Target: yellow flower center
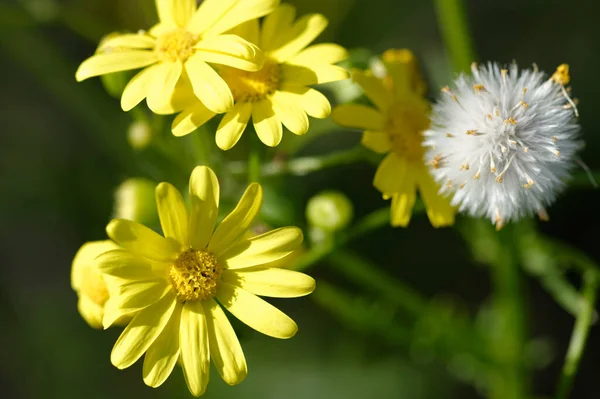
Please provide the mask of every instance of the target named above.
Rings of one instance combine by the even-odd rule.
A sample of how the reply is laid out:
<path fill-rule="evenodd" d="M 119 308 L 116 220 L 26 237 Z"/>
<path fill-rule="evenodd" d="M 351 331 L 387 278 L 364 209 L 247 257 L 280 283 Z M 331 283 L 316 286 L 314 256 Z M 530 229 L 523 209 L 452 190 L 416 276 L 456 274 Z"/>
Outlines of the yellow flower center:
<path fill-rule="evenodd" d="M 224 67 L 220 69 L 220 75 L 226 82 L 230 88 L 236 102 L 257 102 L 262 100 L 274 93 L 279 88 L 280 78 L 280 68 L 278 63 L 270 59 L 266 59 L 263 67 L 260 71 L 250 72 L 228 67 Z"/>
<path fill-rule="evenodd" d="M 109 293 L 105 282 L 101 274 L 97 272 L 91 267 L 85 267 L 82 272 L 81 285 L 80 292 L 88 297 L 92 301 L 98 305 L 103 306 L 109 298 Z"/>
<path fill-rule="evenodd" d="M 177 297 L 181 302 L 203 300 L 214 296 L 215 295 L 222 271 L 222 268 L 217 259 L 212 253 L 200 250 L 188 250 L 180 255 L 170 269 L 169 274 L 169 280 L 173 287 Z"/>
<path fill-rule="evenodd" d="M 184 29 L 178 29 L 164 34 L 158 37 L 156 42 L 155 51 L 161 60 L 166 61 L 174 61 L 178 60 L 185 62 L 194 52 L 194 46 L 197 41 L 197 37 Z"/>
<path fill-rule="evenodd" d="M 427 104 L 423 101 L 412 101 L 410 102 L 399 102 L 393 105 L 388 112 L 386 131 L 388 132 L 393 152 L 402 157 L 412 162 L 420 162 L 423 160 L 424 150 L 422 143 L 423 137 L 421 133 L 429 127 L 429 122 Z"/>

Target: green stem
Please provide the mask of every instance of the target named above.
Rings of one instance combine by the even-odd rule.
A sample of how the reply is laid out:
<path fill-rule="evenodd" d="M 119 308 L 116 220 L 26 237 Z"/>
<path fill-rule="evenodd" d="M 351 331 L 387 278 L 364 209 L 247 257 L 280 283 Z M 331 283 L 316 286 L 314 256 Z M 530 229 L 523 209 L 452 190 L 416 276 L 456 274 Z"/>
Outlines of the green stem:
<path fill-rule="evenodd" d="M 448 51 L 455 71 L 459 71 L 468 72 L 473 61 L 475 61 L 475 52 L 473 49 L 473 44 L 468 30 L 467 19 L 467 14 L 465 9 L 463 0 L 435 0 L 437 19 L 446 47 Z"/>
<path fill-rule="evenodd" d="M 389 224 L 389 215 L 390 209 L 386 207 L 375 211 L 369 214 L 353 226 L 346 232 L 338 236 L 335 241 L 326 240 L 324 244 L 314 246 L 301 257 L 294 265 L 294 270 L 305 270 L 309 268 L 322 260 L 337 249 L 342 247 L 351 241 L 367 233 L 378 229 Z"/>
<path fill-rule="evenodd" d="M 495 306 L 498 325 L 496 338 L 493 342 L 494 352 L 498 362 L 502 378 L 498 379 L 492 387 L 492 399 L 526 399 L 526 375 L 523 366 L 522 358 L 526 338 L 525 325 L 524 307 L 521 283 L 521 273 L 518 261 L 514 256 L 515 250 L 511 245 L 506 245 L 512 241 L 505 235 L 504 246 L 499 258 L 492 267 L 494 272 L 493 277 L 495 288 Z"/>
<path fill-rule="evenodd" d="M 589 271 L 584 274 L 584 286 L 582 292 L 585 301 L 585 305 L 578 314 L 564 363 L 561 376 L 558 385 L 556 399 L 567 399 L 571 391 L 584 349 L 592 322 L 599 281 L 598 276 L 595 272 Z"/>
<path fill-rule="evenodd" d="M 261 154 L 263 149 L 262 144 L 258 138 L 252 135 L 250 139 L 250 146 L 248 160 L 248 178 L 249 182 L 260 182 L 262 173 L 261 168 Z"/>
<path fill-rule="evenodd" d="M 332 253 L 328 258 L 328 264 L 338 272 L 358 284 L 369 288 L 373 291 L 386 298 L 392 303 L 403 308 L 413 314 L 420 314 L 424 312 L 428 305 L 427 301 L 416 292 L 408 286 L 388 275 L 377 266 L 355 254 L 346 250 L 341 249 Z"/>

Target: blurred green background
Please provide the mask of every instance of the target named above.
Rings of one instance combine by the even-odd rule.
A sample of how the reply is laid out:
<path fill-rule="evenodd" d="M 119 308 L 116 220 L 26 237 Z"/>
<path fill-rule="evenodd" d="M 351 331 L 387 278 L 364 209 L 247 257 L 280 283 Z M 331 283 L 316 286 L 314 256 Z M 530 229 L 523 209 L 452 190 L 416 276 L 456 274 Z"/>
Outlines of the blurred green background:
<path fill-rule="evenodd" d="M 110 365 L 109 354 L 120 330 L 96 331 L 88 327 L 76 311 L 76 295 L 70 288 L 70 266 L 73 255 L 83 242 L 105 238 L 104 227 L 112 215 L 113 191 L 124 178 L 141 176 L 159 180 L 163 177 L 127 145 L 126 132 L 132 117 L 122 112 L 117 101 L 106 94 L 98 78 L 78 84 L 73 77 L 78 64 L 92 53 L 103 33 L 149 28 L 154 14 L 152 0 L 1 0 L 0 5 L 0 269 L 0 398 L 190 398 L 179 368 L 159 390 L 143 385 L 140 363 L 122 372 Z M 480 370 L 467 353 L 445 354 L 428 345 L 422 334 L 443 335 L 447 320 L 423 314 L 422 320 L 406 320 L 399 310 L 380 299 L 378 293 L 362 289 L 325 263 L 307 271 L 318 279 L 349 292 L 352 317 L 311 297 L 273 302 L 296 320 L 301 330 L 289 342 L 271 339 L 239 326 L 249 367 L 248 379 L 238 387 L 227 387 L 213 370 L 206 398 L 404 398 L 411 399 L 484 397 L 480 385 Z M 470 0 L 466 2 L 473 42 L 481 61 L 517 62 L 524 67 L 534 62 L 549 73 L 563 61 L 571 65 L 573 93 L 581 101 L 579 108 L 586 147 L 580 156 L 593 170 L 600 170 L 600 119 L 595 119 L 599 107 L 600 31 L 595 0 L 507 0 L 500 2 Z M 411 287 L 449 313 L 447 318 L 476 317 L 487 328 L 482 304 L 488 303 L 491 287 L 489 268 L 475 261 L 458 228 L 470 228 L 462 218 L 457 229 L 433 230 L 424 215 L 416 215 L 407 230 L 383 228 L 353 243 L 352 249 Z M 350 49 L 366 48 L 375 55 L 390 47 L 408 47 L 418 55 L 434 97 L 454 76 L 438 30 L 433 1 L 385 0 L 295 0 L 299 13 L 322 12 L 331 22 L 319 41 L 335 41 Z M 524 276 L 525 314 L 528 342 L 522 355 L 533 363 L 530 384 L 537 398 L 552 396 L 575 319 L 556 304 L 536 279 Z M 357 216 L 387 205 L 371 185 L 374 167 L 365 163 L 326 170 L 301 178 L 275 179 L 272 190 L 286 195 L 267 204 L 267 213 L 278 215 L 279 221 L 302 224 L 303 208 L 310 197 L 324 188 L 338 188 L 353 200 Z M 552 220 L 539 226 L 544 233 L 584 251 L 593 259 L 600 260 L 600 214 L 597 210 L 600 193 L 585 185 L 568 190 L 549 211 Z M 599 398 L 600 334 L 593 327 L 572 397 L 580 399 Z M 308 136 L 320 137 L 301 148 L 301 154 L 322 153 L 358 142 L 359 134 L 315 123 Z M 567 275 L 577 287 L 579 277 Z"/>

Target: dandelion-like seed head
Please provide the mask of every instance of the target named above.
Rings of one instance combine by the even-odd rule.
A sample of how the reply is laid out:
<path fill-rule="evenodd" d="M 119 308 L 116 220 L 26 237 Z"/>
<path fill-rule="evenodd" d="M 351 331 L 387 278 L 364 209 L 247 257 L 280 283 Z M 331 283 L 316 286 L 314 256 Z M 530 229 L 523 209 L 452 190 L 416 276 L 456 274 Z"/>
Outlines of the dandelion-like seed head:
<path fill-rule="evenodd" d="M 499 65 L 490 63 L 486 66 L 472 65 L 472 76 L 461 75 L 456 81 L 454 88 L 444 87 L 440 101 L 434 106 L 430 129 L 425 132 L 426 157 L 436 180 L 441 184 L 441 192 L 453 194 L 452 204 L 471 215 L 489 217 L 499 229 L 506 222 L 536 213 L 542 218 L 548 217 L 544 208 L 554 201 L 557 194 L 564 186 L 564 181 L 574 163 L 574 158 L 580 144 L 577 140 L 579 128 L 571 101 L 564 87 L 569 81 L 568 66 L 562 64 L 550 79 L 536 68 L 519 71 L 516 63 L 503 70 Z"/>
<path fill-rule="evenodd" d="M 229 67 L 223 67 L 220 71 L 221 76 L 229 86 L 236 102 L 258 102 L 273 94 L 279 88 L 280 80 L 280 66 L 276 61 L 267 58 L 262 69 L 255 72 L 246 71 Z"/>
<path fill-rule="evenodd" d="M 196 36 L 184 29 L 177 29 L 163 34 L 157 38 L 155 50 L 161 60 L 166 61 L 175 61 L 179 60 L 184 63 L 194 52 L 194 46 L 198 40 Z"/>
<path fill-rule="evenodd" d="M 209 252 L 201 250 L 189 250 L 181 253 L 169 271 L 169 280 L 172 285 L 178 299 L 182 302 L 202 300 L 210 298 L 214 296 L 217 290 L 218 283 L 221 277 L 222 269 L 215 255 Z"/>

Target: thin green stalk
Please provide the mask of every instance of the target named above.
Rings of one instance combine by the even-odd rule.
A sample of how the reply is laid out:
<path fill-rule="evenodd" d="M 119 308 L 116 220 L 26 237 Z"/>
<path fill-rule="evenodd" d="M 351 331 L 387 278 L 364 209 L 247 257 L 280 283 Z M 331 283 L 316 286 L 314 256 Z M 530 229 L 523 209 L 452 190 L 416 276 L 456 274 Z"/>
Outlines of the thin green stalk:
<path fill-rule="evenodd" d="M 367 233 L 378 229 L 389 224 L 389 215 L 390 209 L 386 207 L 377 210 L 367 215 L 361 220 L 355 224 L 347 231 L 337 237 L 335 241 L 326 240 L 324 244 L 314 246 L 301 257 L 294 265 L 294 270 L 305 270 L 309 268 L 322 260 L 337 249 L 342 247 L 351 241 Z"/>
<path fill-rule="evenodd" d="M 585 301 L 585 305 L 581 310 L 577 318 L 563 366 L 562 373 L 558 385 L 556 399 L 567 399 L 571 391 L 584 349 L 592 322 L 599 281 L 597 273 L 589 270 L 584 276 L 584 286 L 582 292 Z"/>
<path fill-rule="evenodd" d="M 253 135 L 250 139 L 250 146 L 248 160 L 248 182 L 260 182 L 262 174 L 261 167 L 261 154 L 263 149 L 261 143 L 258 138 Z"/>
<path fill-rule="evenodd" d="M 522 279 L 520 267 L 515 255 L 515 249 L 510 245 L 506 245 L 511 241 L 507 235 L 500 256 L 493 265 L 494 297 L 497 322 L 495 339 L 492 343 L 500 371 L 501 378 L 494 382 L 492 389 L 492 399 L 523 399 L 527 397 L 526 390 L 526 375 L 522 360 L 526 338 L 524 307 L 522 289 Z"/>
<path fill-rule="evenodd" d="M 467 15 L 463 0 L 435 0 L 437 18 L 444 42 L 452 62 L 453 67 L 455 71 L 459 71 L 468 72 L 473 61 L 475 61 L 475 54 L 471 37 L 468 30 Z"/>
<path fill-rule="evenodd" d="M 369 288 L 394 304 L 408 311 L 413 314 L 420 314 L 424 312 L 427 307 L 428 303 L 424 298 L 411 288 L 400 281 L 388 275 L 376 265 L 347 250 L 340 249 L 330 254 L 328 258 L 328 264 L 338 272 L 358 284 Z"/>

